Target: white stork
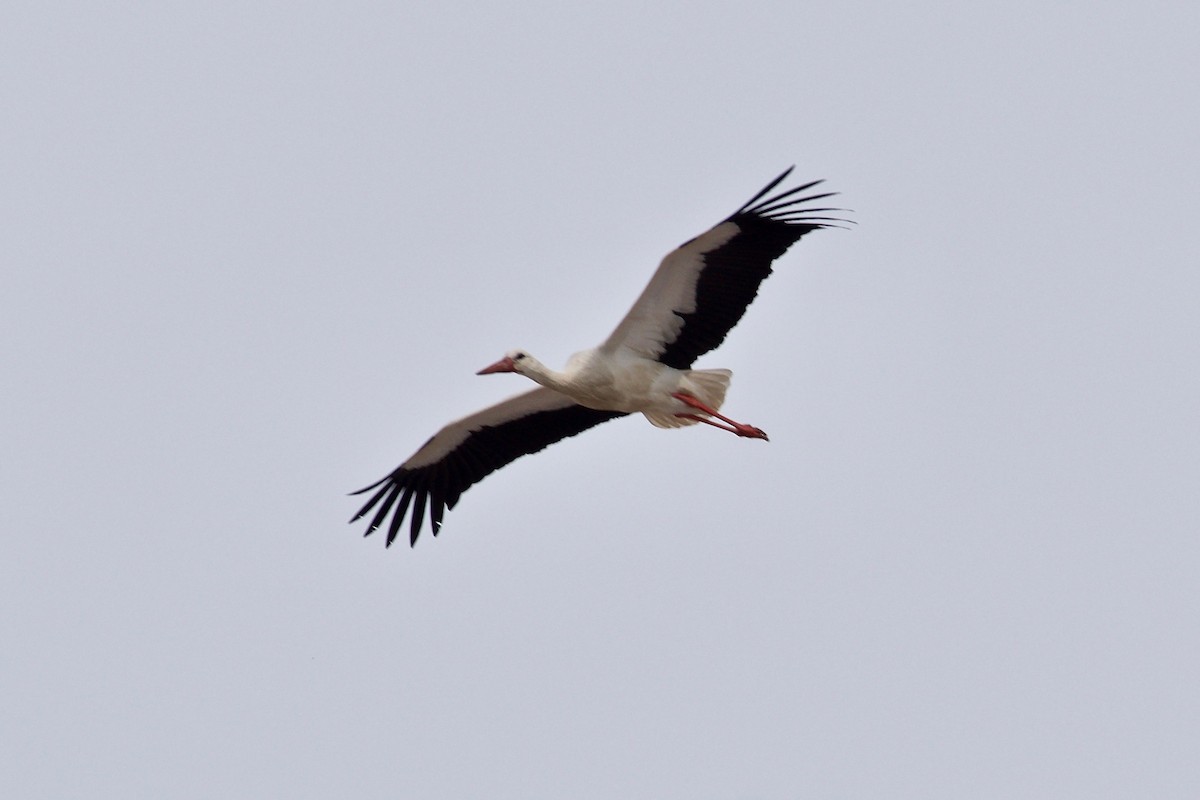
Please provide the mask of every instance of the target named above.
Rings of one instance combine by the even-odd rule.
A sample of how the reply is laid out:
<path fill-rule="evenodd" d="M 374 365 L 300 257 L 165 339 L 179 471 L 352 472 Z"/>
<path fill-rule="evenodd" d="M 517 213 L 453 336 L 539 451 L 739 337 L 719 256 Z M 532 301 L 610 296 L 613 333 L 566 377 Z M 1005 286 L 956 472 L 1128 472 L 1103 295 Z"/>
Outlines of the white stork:
<path fill-rule="evenodd" d="M 600 346 L 573 355 L 562 372 L 551 370 L 522 350 L 512 351 L 477 374 L 515 372 L 530 378 L 540 386 L 445 426 L 388 476 L 352 494 L 376 491 L 351 520 L 358 521 L 378 506 L 365 535 L 381 527 L 391 512 L 386 544 L 391 546 L 411 505 L 410 544 L 416 544 L 427 505 L 433 534 L 438 535 L 445 509 L 454 507 L 463 492 L 492 472 L 521 457 L 607 421 L 639 411 L 655 426 L 669 428 L 705 423 L 748 438 L 768 439 L 763 431 L 719 414 L 732 373 L 725 369 L 690 370 L 694 360 L 718 346 L 743 315 L 775 260 L 805 234 L 844 220 L 815 214 L 843 209 L 802 207 L 836 193 L 797 196 L 822 182 L 817 180 L 763 199 L 793 171 L 790 167 L 727 219 L 669 253 L 623 320 Z"/>

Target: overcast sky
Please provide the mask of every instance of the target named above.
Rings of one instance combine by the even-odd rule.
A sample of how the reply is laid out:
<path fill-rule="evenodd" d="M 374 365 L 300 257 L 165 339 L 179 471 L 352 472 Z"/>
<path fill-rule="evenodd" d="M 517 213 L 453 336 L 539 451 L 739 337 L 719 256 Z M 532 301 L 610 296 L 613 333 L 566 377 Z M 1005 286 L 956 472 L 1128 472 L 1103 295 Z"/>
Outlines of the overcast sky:
<path fill-rule="evenodd" d="M 1200 157 L 1200 6 L 1193 2 L 505 3 L 17 3 L 0 25 L 0 326 L 4 381 L 0 457 L 4 554 L 0 561 L 0 795 L 15 798 L 1187 798 L 1200 797 Z M 735 371 L 726 411 L 771 433 L 767 444 L 701 427 L 663 431 L 630 417 L 516 462 L 468 491 L 438 537 L 394 548 L 346 523 L 360 502 L 345 495 L 390 471 L 445 422 L 526 388 L 519 375 L 474 376 L 510 348 L 524 347 L 551 366 L 605 338 L 668 250 L 720 220 L 791 163 L 799 180 L 826 178 L 859 225 L 810 235 L 786 255 L 727 344 L 698 363 Z"/>

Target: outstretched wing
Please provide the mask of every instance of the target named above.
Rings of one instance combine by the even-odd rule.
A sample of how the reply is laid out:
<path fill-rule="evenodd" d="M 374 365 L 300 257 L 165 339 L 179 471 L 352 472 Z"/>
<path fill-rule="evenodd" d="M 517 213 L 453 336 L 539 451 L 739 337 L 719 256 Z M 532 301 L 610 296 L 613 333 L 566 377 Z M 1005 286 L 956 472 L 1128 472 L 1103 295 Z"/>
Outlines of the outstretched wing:
<path fill-rule="evenodd" d="M 432 437 L 410 458 L 381 480 L 352 494 L 376 491 L 350 521 L 356 522 L 378 507 L 366 531 L 368 536 L 381 526 L 391 512 L 386 542 L 388 547 L 392 544 L 411 505 L 410 545 L 418 539 L 427 504 L 433 536 L 438 534 L 445 509 L 455 506 L 463 492 L 486 476 L 522 456 L 539 451 L 553 443 L 625 414 L 621 412 L 589 410 L 554 390 L 539 387 L 449 424 Z"/>
<path fill-rule="evenodd" d="M 808 207 L 804 205 L 837 194 L 829 192 L 797 196 L 823 182 L 817 180 L 763 199 L 793 171 L 790 167 L 726 220 L 668 254 L 630 311 L 601 347 L 609 352 L 622 347 L 676 369 L 688 369 L 697 357 L 717 347 L 741 319 L 763 280 L 771 273 L 771 263 L 805 234 L 845 220 L 817 215 L 844 209 Z"/>

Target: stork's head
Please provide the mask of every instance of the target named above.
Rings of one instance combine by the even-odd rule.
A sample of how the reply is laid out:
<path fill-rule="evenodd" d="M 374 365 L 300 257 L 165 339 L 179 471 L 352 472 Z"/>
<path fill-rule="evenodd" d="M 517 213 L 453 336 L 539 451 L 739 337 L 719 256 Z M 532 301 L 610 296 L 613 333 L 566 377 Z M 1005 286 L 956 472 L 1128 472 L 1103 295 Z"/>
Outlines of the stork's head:
<path fill-rule="evenodd" d="M 508 352 L 502 359 L 480 370 L 476 374 L 481 375 L 505 372 L 511 372 L 527 374 L 522 367 L 536 362 L 523 350 L 514 350 Z"/>

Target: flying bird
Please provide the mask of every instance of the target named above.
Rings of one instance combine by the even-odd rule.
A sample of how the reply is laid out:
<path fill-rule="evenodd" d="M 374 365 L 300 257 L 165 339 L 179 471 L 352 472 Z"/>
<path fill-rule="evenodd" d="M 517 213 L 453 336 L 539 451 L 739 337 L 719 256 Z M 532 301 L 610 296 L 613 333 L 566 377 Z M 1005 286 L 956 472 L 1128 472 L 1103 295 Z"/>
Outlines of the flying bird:
<path fill-rule="evenodd" d="M 768 439 L 761 429 L 731 419 L 719 413 L 733 373 L 726 369 L 690 369 L 696 359 L 719 345 L 744 314 L 774 261 L 805 234 L 846 220 L 819 215 L 844 210 L 808 205 L 836 194 L 831 192 L 803 194 L 823 182 L 819 180 L 768 196 L 792 172 L 790 167 L 726 219 L 668 254 L 628 313 L 602 345 L 573 355 L 562 372 L 549 369 L 524 350 L 513 350 L 476 374 L 512 372 L 526 376 L 541 386 L 446 425 L 392 473 L 353 494 L 374 492 L 350 522 L 364 518 L 374 510 L 366 536 L 387 523 L 386 545 L 391 546 L 411 508 L 409 544 L 416 545 L 427 507 L 433 536 L 439 534 L 445 510 L 454 507 L 464 491 L 491 473 L 521 457 L 607 421 L 640 411 L 656 427 L 673 428 L 703 423 L 752 439 Z"/>

